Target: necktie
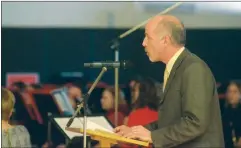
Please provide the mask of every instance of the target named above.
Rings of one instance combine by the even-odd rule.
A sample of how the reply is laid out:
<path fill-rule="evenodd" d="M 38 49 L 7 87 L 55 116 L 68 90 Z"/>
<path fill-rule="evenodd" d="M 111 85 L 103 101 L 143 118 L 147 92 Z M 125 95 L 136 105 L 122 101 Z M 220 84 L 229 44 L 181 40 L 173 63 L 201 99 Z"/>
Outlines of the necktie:
<path fill-rule="evenodd" d="M 164 72 L 164 79 L 163 88 L 163 92 L 164 92 L 166 84 L 169 74 L 168 70 L 167 72 L 167 67 Z"/>

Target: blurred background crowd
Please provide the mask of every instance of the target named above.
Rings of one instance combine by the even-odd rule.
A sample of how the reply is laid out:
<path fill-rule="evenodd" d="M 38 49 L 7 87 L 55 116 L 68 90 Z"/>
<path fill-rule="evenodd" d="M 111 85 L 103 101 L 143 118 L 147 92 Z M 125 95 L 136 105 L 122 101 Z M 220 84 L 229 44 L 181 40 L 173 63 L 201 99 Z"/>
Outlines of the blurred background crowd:
<path fill-rule="evenodd" d="M 51 91 L 60 88 L 64 87 L 68 89 L 68 101 L 72 104 L 73 109 L 77 109 L 78 98 L 82 98 L 84 93 L 91 85 L 91 83 L 84 84 L 81 79 L 61 85 L 49 84 L 26 84 L 23 82 L 15 82 L 8 88 L 12 92 L 2 88 L 2 121 L 9 121 L 10 124 L 22 128 L 20 125 L 24 125 L 26 134 L 29 135 L 32 145 L 49 147 L 50 143 L 55 146 L 65 144 L 65 137 L 56 126 L 52 126 L 51 133 L 51 143 L 48 138 L 48 122 L 51 118 L 48 118 L 48 113 L 52 113 L 55 116 L 69 117 L 60 107 L 51 94 Z M 142 125 L 146 125 L 155 121 L 158 120 L 158 114 L 157 112 L 160 99 L 160 92 L 162 91 L 161 84 L 151 78 L 138 76 L 134 79 L 131 79 L 127 84 L 122 86 L 119 90 L 118 115 L 118 122 L 115 126 L 114 117 L 114 110 L 115 90 L 113 86 L 103 82 L 99 83 L 91 95 L 88 102 L 89 109 L 91 112 L 87 115 L 104 115 L 107 119 L 114 127 L 123 124 L 129 126 Z M 241 136 L 241 80 L 235 80 L 225 84 L 219 84 L 218 91 L 219 89 L 220 108 L 222 113 L 223 129 L 226 146 L 229 147 L 240 146 Z M 11 101 L 16 100 L 12 104 Z"/>
<path fill-rule="evenodd" d="M 11 2 L 2 2 L 2 61 L 1 82 L 2 88 L 1 92 L 2 112 L 2 143 L 3 147 L 12 143 L 18 144 L 13 146 L 26 145 L 40 147 L 65 147 L 72 143 L 67 144 L 65 135 L 50 121 L 49 113 L 57 117 L 70 117 L 69 112 L 61 108 L 52 91 L 64 88 L 67 95 L 67 99 L 74 111 L 81 99 L 87 92 L 100 72 L 100 69 L 83 68 L 85 62 L 114 60 L 114 52 L 110 48 L 110 41 L 133 26 L 163 10 L 175 2 L 144 3 L 138 2 Z M 185 4 L 171 13 L 182 20 L 187 30 L 187 48 L 202 58 L 210 67 L 216 79 L 222 116 L 225 144 L 227 148 L 241 147 L 241 37 L 241 3 L 213 3 L 195 2 Z M 115 102 L 114 75 L 114 70 L 109 68 L 91 94 L 88 103 L 89 115 L 104 115 L 114 127 L 123 124 L 130 126 L 145 125 L 158 119 L 157 111 L 162 91 L 163 76 L 165 65 L 161 63 L 150 63 L 141 44 L 144 37 L 144 29 L 142 28 L 120 41 L 120 60 L 129 60 L 134 65 L 128 69 L 120 69 L 119 75 L 118 108 L 118 124 L 114 124 L 114 106 Z M 21 139 L 14 142 L 16 135 L 21 135 Z M 49 124 L 51 124 L 51 134 L 49 134 Z"/>

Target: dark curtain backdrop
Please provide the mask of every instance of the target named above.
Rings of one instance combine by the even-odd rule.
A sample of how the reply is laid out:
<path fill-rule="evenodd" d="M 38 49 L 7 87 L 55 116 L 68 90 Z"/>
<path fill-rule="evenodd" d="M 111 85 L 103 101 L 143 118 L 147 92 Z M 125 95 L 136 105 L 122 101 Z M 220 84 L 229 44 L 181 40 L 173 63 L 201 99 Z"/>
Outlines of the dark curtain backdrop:
<path fill-rule="evenodd" d="M 50 28 L 27 29 L 23 28 L 2 28 L 2 85 L 5 85 L 6 73 L 9 72 L 38 72 L 42 83 L 50 83 L 55 75 L 61 72 L 74 72 L 79 71 L 83 72 L 89 80 L 94 80 L 100 72 L 100 69 L 91 69 L 82 67 L 84 62 L 102 61 L 109 60 L 114 60 L 114 52 L 110 48 L 110 41 L 115 38 L 120 34 L 126 31 L 128 29 L 70 29 L 60 28 L 56 29 Z M 187 30 L 187 43 L 186 47 L 191 51 L 205 60 L 212 70 L 217 81 L 226 81 L 230 79 L 236 79 L 241 78 L 241 29 L 225 30 L 217 30 L 205 29 L 203 30 Z M 139 30 L 120 41 L 120 60 L 131 60 L 135 66 L 132 68 L 120 71 L 120 83 L 125 83 L 136 74 L 140 74 L 144 76 L 149 76 L 161 82 L 163 78 L 164 64 L 160 63 L 150 63 L 149 60 L 145 54 L 141 44 L 144 36 L 144 30 Z M 114 69 L 109 69 L 102 79 L 102 80 L 112 84 L 114 83 Z"/>

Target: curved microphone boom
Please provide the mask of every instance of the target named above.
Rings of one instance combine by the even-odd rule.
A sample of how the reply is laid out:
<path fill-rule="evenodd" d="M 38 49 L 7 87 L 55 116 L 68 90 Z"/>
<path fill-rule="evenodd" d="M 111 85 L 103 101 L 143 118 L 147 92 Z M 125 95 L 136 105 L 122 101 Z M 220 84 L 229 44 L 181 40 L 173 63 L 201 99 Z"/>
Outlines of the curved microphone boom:
<path fill-rule="evenodd" d="M 154 17 L 156 16 L 165 14 L 176 8 L 184 2 L 178 2 L 173 5 L 169 7 L 163 11 L 152 17 L 137 25 L 133 27 L 127 31 L 118 36 L 119 39 L 121 39 L 127 36 L 144 25 L 149 21 L 147 20 L 149 20 Z"/>

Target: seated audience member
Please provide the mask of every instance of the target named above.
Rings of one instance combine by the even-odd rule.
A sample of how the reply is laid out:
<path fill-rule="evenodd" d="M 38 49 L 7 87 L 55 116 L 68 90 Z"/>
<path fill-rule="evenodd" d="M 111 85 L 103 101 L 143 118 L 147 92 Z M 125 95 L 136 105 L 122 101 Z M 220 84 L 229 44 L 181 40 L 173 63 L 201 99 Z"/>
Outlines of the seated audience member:
<path fill-rule="evenodd" d="M 158 111 L 157 113 L 159 99 L 157 95 L 157 89 L 155 83 L 150 79 L 141 79 L 137 81 L 136 81 L 131 93 L 132 98 L 131 96 L 132 109 L 128 117 L 125 118 L 124 123 L 126 125 L 130 127 L 134 126 L 143 125 L 143 126 L 156 121 L 158 120 Z M 120 147 L 130 148 L 134 148 L 138 146 L 126 144 L 121 144 Z"/>
<path fill-rule="evenodd" d="M 71 103 L 74 109 L 76 109 L 78 100 L 79 99 L 83 97 L 83 93 L 82 91 L 83 87 L 81 83 L 80 85 L 80 82 L 74 82 L 76 83 L 71 83 L 73 84 L 69 86 L 68 89 L 68 95 Z"/>
<path fill-rule="evenodd" d="M 132 92 L 132 110 L 128 117 L 125 121 L 127 126 L 146 125 L 155 121 L 158 120 L 158 113 L 157 111 L 158 107 L 158 103 L 159 99 L 158 99 L 156 90 L 157 90 L 154 82 L 150 79 L 144 79 L 139 81 L 137 81 L 134 86 Z"/>
<path fill-rule="evenodd" d="M 77 104 L 81 102 L 79 101 L 82 101 L 84 96 L 83 92 L 85 89 L 82 83 L 78 81 L 73 83 L 72 84 L 72 85 L 68 87 L 68 96 L 70 100 L 70 102 L 72 105 L 75 111 L 77 108 Z M 92 112 L 89 107 L 87 103 L 87 113 L 88 115 L 92 114 Z M 83 113 L 83 109 L 82 107 L 81 113 Z"/>
<path fill-rule="evenodd" d="M 18 92 L 25 92 L 26 91 L 28 87 L 27 86 L 24 82 L 20 81 L 12 83 L 10 87 L 11 89 L 12 90 Z"/>
<path fill-rule="evenodd" d="M 12 114 L 15 103 L 15 99 L 14 96 L 9 90 L 2 88 L 1 91 L 1 99 L 2 105 L 1 103 L 2 111 L 2 147 L 31 147 L 30 137 L 29 133 L 25 127 L 21 125 L 14 126 L 9 124 L 9 120 Z"/>
<path fill-rule="evenodd" d="M 141 81 L 142 80 L 142 76 L 138 75 L 135 75 L 129 82 L 129 86 L 131 90 L 135 85 L 135 83 Z"/>
<path fill-rule="evenodd" d="M 129 81 L 127 84 L 126 88 L 124 88 L 125 92 L 125 94 L 128 100 L 127 100 L 129 105 L 131 105 L 131 95 L 133 88 L 134 87 L 136 82 L 140 81 L 142 78 L 141 76 L 137 75 L 135 76 L 131 79 Z"/>
<path fill-rule="evenodd" d="M 226 103 L 224 107 L 223 119 L 223 123 L 224 135 L 225 143 L 226 147 L 241 147 L 241 99 L 241 83 L 236 81 L 237 82 L 233 81 L 228 86 L 226 94 Z"/>
<path fill-rule="evenodd" d="M 115 108 L 114 110 L 115 102 L 115 88 L 113 87 L 107 87 L 103 92 L 102 94 L 101 103 L 102 108 L 107 112 L 106 115 L 108 119 L 111 123 L 115 126 L 118 126 L 123 124 L 123 119 L 124 121 L 125 116 L 127 116 L 129 112 L 129 110 L 126 103 L 125 99 L 122 92 L 120 91 L 119 90 L 118 103 L 118 121 L 117 125 L 115 125 L 114 121 L 115 119 Z"/>
<path fill-rule="evenodd" d="M 11 89 L 11 90 L 22 93 L 23 92 L 31 91 L 42 88 L 43 87 L 39 84 L 25 84 L 25 83 L 21 81 L 17 81 L 17 82 L 12 83 L 10 87 Z"/>
<path fill-rule="evenodd" d="M 18 82 L 16 82 L 11 85 L 12 91 L 17 92 L 22 96 L 26 105 L 30 105 L 31 107 L 32 103 L 33 103 L 29 93 L 30 92 L 39 88 L 36 86 L 41 86 L 38 84 L 30 84 L 30 85 L 23 83 L 25 82 L 20 81 Z"/>

